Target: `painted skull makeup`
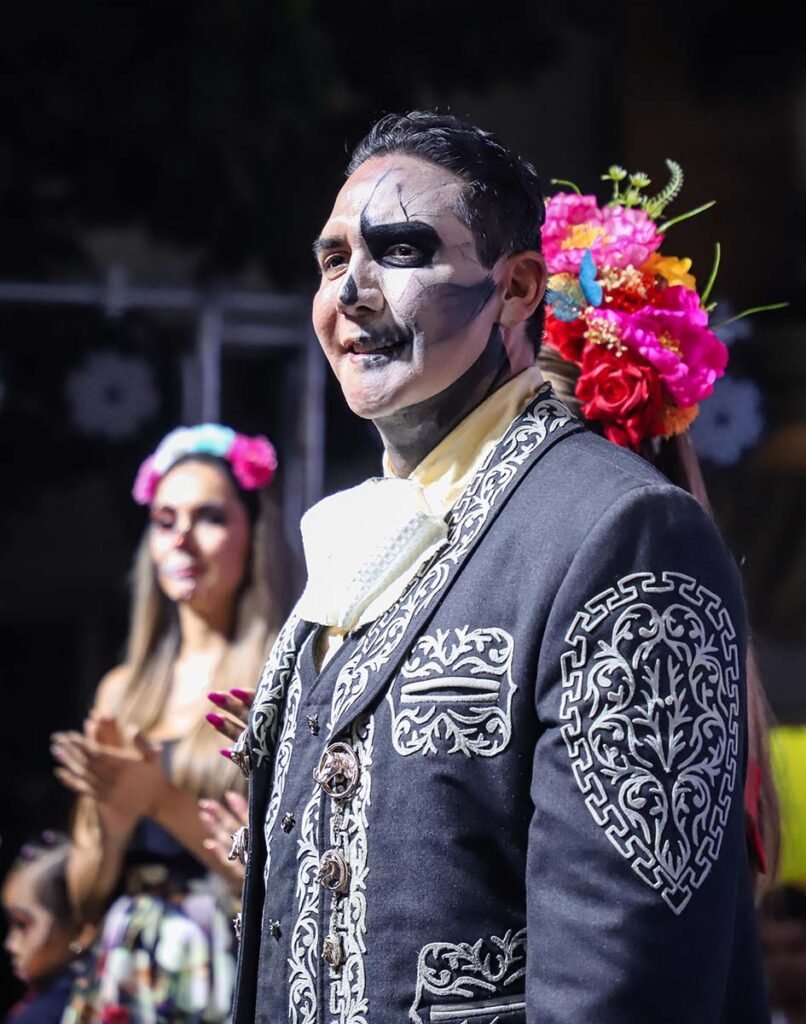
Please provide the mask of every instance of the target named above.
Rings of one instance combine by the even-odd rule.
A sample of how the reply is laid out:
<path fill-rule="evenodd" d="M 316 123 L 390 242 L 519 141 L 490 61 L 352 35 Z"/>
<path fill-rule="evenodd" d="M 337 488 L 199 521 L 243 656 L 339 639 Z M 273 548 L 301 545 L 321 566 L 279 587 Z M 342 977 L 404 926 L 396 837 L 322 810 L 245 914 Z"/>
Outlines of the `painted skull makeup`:
<path fill-rule="evenodd" d="M 492 347 L 496 354 L 493 364 L 507 359 L 496 324 L 500 307 L 497 268 L 487 269 L 480 262 L 473 233 L 458 216 L 464 182 L 448 170 L 408 155 L 396 153 L 368 160 L 352 174 L 338 196 L 331 215 L 314 247 L 322 276 L 314 307 L 314 323 L 320 342 L 354 413 L 377 421 L 434 398 L 454 386 Z"/>

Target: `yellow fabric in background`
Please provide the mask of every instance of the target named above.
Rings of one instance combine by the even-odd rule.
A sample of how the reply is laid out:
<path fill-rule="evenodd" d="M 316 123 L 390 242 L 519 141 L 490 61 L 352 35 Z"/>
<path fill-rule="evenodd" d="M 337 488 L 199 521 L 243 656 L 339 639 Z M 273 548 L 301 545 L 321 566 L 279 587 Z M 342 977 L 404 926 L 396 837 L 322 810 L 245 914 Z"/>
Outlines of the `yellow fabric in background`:
<path fill-rule="evenodd" d="M 779 883 L 794 883 L 806 887 L 806 725 L 793 726 L 779 726 L 771 729 L 770 746 L 773 774 L 778 792 L 781 811 L 781 857 L 779 875 Z"/>

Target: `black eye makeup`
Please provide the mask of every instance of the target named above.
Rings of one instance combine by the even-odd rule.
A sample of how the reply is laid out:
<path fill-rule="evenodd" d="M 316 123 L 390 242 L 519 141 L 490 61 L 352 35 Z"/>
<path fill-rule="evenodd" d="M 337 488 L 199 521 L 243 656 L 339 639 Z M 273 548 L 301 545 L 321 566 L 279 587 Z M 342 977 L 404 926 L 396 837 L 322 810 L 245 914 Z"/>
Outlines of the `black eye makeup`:
<path fill-rule="evenodd" d="M 382 265 L 401 268 L 430 266 L 441 243 L 440 238 L 434 228 L 422 222 L 415 221 L 381 224 L 370 224 L 362 217 L 361 231 L 368 248 L 374 260 Z"/>

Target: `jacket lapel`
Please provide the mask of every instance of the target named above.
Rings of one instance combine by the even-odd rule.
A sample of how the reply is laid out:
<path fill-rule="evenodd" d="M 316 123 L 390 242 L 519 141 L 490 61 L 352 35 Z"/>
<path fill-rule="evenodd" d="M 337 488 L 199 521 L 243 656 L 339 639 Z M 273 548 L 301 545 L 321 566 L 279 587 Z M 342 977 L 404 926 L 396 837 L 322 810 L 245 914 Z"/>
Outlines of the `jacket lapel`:
<path fill-rule="evenodd" d="M 250 713 L 248 742 L 252 770 L 271 765 L 288 684 L 292 676 L 300 649 L 309 632 L 314 628 L 314 624 L 301 620 L 294 609 L 277 638 L 262 672 Z"/>
<path fill-rule="evenodd" d="M 416 637 L 450 588 L 462 566 L 496 518 L 529 468 L 558 441 L 583 429 L 582 425 L 553 394 L 549 385 L 544 385 L 524 412 L 518 417 L 475 475 L 448 516 L 448 542 L 417 574 L 399 600 L 371 625 L 338 675 L 332 706 L 330 738 L 341 732 L 370 706 L 387 685 Z"/>

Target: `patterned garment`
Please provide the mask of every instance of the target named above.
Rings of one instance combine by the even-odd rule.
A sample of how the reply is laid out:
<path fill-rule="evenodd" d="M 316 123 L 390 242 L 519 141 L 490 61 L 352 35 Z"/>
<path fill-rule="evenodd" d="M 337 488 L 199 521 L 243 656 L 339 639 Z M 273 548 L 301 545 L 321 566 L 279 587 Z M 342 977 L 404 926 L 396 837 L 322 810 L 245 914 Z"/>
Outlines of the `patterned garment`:
<path fill-rule="evenodd" d="M 152 891 L 121 896 L 109 909 L 97 944 L 93 969 L 75 985 L 61 1024 L 197 1024 L 229 1021 L 233 985 L 235 941 L 228 898 L 215 879 L 200 879 Z"/>
<path fill-rule="evenodd" d="M 768 1021 L 745 841 L 742 787 L 746 755 L 745 618 L 739 576 L 723 542 L 700 506 L 637 457 L 583 430 L 545 390 L 515 419 L 447 516 L 448 541 L 379 619 L 351 633 L 319 672 L 311 652 L 320 634 L 297 613 L 281 631 L 255 698 L 242 758 L 250 777 L 250 813 L 239 974 L 233 1020 L 240 1024 L 757 1024 Z"/>

